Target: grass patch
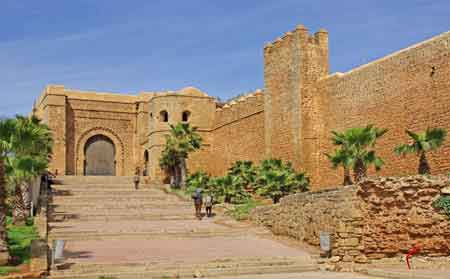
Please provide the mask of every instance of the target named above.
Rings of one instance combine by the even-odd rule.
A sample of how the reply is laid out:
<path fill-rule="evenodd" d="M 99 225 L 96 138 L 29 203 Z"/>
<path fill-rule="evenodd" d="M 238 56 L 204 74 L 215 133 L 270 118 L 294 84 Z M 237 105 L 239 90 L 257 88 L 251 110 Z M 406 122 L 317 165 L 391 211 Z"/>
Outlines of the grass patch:
<path fill-rule="evenodd" d="M 18 272 L 19 270 L 18 268 L 14 267 L 4 266 L 0 266 L 0 276 L 8 275 L 10 273 L 14 272 Z"/>
<path fill-rule="evenodd" d="M 32 241 L 39 238 L 36 228 L 34 227 L 32 219 L 27 220 L 26 225 L 22 226 L 13 226 L 9 218 L 7 221 L 7 231 L 8 241 L 7 241 L 11 257 L 17 257 L 19 263 L 28 263 L 30 260 L 30 250 Z"/>
<path fill-rule="evenodd" d="M 249 216 L 251 211 L 256 207 L 263 204 L 262 203 L 262 202 L 251 199 L 248 200 L 248 201 L 242 204 L 236 205 L 231 209 L 227 210 L 227 212 L 226 213 L 238 221 L 247 220 Z"/>
<path fill-rule="evenodd" d="M 440 196 L 437 200 L 432 203 L 434 204 L 432 204 L 434 208 L 441 210 L 450 217 L 450 197 L 448 196 Z"/>

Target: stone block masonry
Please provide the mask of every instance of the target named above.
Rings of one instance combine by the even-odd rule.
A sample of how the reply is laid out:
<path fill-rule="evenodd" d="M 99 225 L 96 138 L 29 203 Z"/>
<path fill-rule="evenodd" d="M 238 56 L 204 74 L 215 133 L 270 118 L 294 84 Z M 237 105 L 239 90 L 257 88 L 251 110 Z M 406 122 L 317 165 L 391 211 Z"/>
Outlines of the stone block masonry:
<path fill-rule="evenodd" d="M 265 130 L 264 121 L 264 95 L 261 90 L 257 90 L 225 105 L 216 109 L 215 120 L 214 127 L 211 132 L 213 139 L 212 154 L 210 163 L 207 169 L 212 175 L 224 175 L 234 162 L 238 160 L 249 160 L 257 163 L 265 158 L 265 147 L 264 134 Z"/>
<path fill-rule="evenodd" d="M 432 177 L 418 176 L 409 177 L 391 177 L 369 178 L 363 181 L 359 185 L 342 187 L 338 189 L 292 195 L 282 199 L 280 203 L 275 205 L 256 208 L 252 214 L 252 220 L 269 228 L 276 234 L 288 236 L 315 246 L 319 246 L 319 235 L 321 230 L 332 234 L 334 239 L 333 244 L 332 256 L 343 262 L 364 263 L 371 259 L 378 259 L 395 256 L 406 253 L 409 249 L 416 245 L 421 246 L 421 254 L 429 256 L 450 256 L 450 219 L 445 215 L 432 207 L 432 203 L 450 183 L 447 177 L 436 176 Z"/>
<path fill-rule="evenodd" d="M 159 167 L 159 157 L 171 125 L 182 121 L 184 112 L 189 116 L 186 122 L 198 127 L 204 142 L 204 147 L 189 158 L 188 167 L 191 171 L 202 170 L 213 175 L 223 175 L 235 160 L 249 160 L 257 162 L 267 158 L 278 158 L 292 162 L 296 169 L 306 171 L 311 180 L 313 190 L 320 190 L 342 183 L 342 169 L 334 170 L 325 154 L 335 149 L 330 139 L 331 131 L 372 124 L 390 130 L 379 141 L 375 151 L 387 162 L 379 175 L 411 175 L 416 173 L 418 163 L 413 154 L 404 158 L 393 154 L 393 150 L 397 145 L 408 142 L 406 129 L 418 132 L 431 127 L 442 127 L 450 131 L 450 31 L 428 40 L 344 73 L 329 74 L 329 33 L 322 29 L 312 35 L 305 26 L 300 25 L 264 47 L 264 89 L 221 106 L 214 98 L 195 88 L 189 87 L 176 91 L 154 92 L 142 92 L 137 95 L 102 93 L 75 90 L 56 85 L 46 87 L 33 112 L 49 124 L 55 135 L 55 145 L 51 170 L 64 174 L 83 175 L 86 162 L 85 149 L 89 139 L 99 135 L 109 138 L 115 149 L 115 175 L 133 175 L 136 166 L 146 170 L 152 180 L 164 180 L 165 175 Z M 430 154 L 429 159 L 434 175 L 450 172 L 450 140 L 446 140 L 442 148 Z M 162 117 L 165 111 L 168 117 L 166 122 Z"/>

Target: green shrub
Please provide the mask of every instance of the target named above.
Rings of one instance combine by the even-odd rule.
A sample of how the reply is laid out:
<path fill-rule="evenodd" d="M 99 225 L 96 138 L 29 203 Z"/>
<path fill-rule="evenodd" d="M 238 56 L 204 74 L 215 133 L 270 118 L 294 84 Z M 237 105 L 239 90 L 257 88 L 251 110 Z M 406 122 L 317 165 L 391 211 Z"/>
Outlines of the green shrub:
<path fill-rule="evenodd" d="M 197 188 L 201 189 L 205 192 L 209 192 L 210 191 L 209 187 L 209 183 L 210 179 L 209 175 L 204 172 L 200 171 L 189 175 L 186 181 L 186 192 L 190 195 L 195 192 Z"/>
<path fill-rule="evenodd" d="M 249 189 L 255 183 L 256 175 L 256 170 L 254 166 L 253 165 L 252 161 L 236 161 L 228 171 L 228 175 L 238 177 L 242 180 L 241 181 L 245 188 Z"/>
<path fill-rule="evenodd" d="M 309 180 L 304 173 L 296 173 L 292 167 L 291 163 L 282 161 L 277 159 L 269 159 L 263 161 L 257 169 L 256 174 L 257 172 L 255 187 L 256 185 L 256 193 L 262 196 L 272 199 L 274 203 L 278 203 L 282 197 L 299 191 L 303 192 L 308 190 L 309 186 Z"/>
<path fill-rule="evenodd" d="M 0 266 L 0 276 L 8 275 L 10 273 L 17 272 L 21 271 L 19 269 L 15 267 L 5 266 Z"/>
<path fill-rule="evenodd" d="M 222 177 L 217 177 L 210 180 L 209 186 L 217 202 L 221 202 L 238 204 L 246 202 L 251 196 L 245 189 L 243 180 L 238 176 L 227 175 Z"/>
<path fill-rule="evenodd" d="M 11 224 L 10 217 L 7 220 L 7 233 L 8 239 L 7 241 L 11 256 L 15 256 L 19 258 L 21 263 L 27 263 L 30 259 L 30 252 L 31 244 L 32 240 L 37 239 L 39 237 L 35 228 L 32 224 L 32 220 L 27 220 L 28 225 L 22 226 L 15 226 Z"/>
<path fill-rule="evenodd" d="M 440 196 L 437 200 L 432 203 L 433 207 L 437 209 L 442 210 L 450 217 L 450 197 L 448 196 Z"/>

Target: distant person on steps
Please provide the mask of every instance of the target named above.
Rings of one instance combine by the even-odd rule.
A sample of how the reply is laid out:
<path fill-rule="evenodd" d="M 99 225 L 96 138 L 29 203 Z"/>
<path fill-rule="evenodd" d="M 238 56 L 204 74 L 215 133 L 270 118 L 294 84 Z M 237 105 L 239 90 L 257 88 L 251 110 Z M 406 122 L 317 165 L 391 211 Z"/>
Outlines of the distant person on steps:
<path fill-rule="evenodd" d="M 135 184 L 135 188 L 137 191 L 139 187 L 140 177 L 140 170 L 138 166 L 135 171 L 135 174 L 133 178 L 134 186 Z"/>
<path fill-rule="evenodd" d="M 212 197 L 211 193 L 208 193 L 205 198 L 204 204 L 205 204 L 206 213 L 207 217 L 212 217 L 212 213 L 213 199 L 213 195 Z"/>
<path fill-rule="evenodd" d="M 192 195 L 192 198 L 194 202 L 195 210 L 195 215 L 200 221 L 202 217 L 201 215 L 202 203 L 203 203 L 202 194 L 202 190 L 199 188 L 198 187 Z"/>

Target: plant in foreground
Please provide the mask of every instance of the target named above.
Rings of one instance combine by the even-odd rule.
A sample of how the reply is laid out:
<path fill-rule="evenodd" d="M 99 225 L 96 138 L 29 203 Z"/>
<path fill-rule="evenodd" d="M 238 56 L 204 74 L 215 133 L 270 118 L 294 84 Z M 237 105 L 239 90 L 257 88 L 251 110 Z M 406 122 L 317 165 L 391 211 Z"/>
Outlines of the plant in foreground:
<path fill-rule="evenodd" d="M 450 217 L 450 196 L 441 196 L 436 200 L 432 204 L 434 208 L 441 210 Z"/>
<path fill-rule="evenodd" d="M 282 197 L 292 193 L 308 191 L 309 185 L 309 180 L 304 173 L 296 173 L 289 162 L 286 163 L 278 159 L 269 159 L 261 162 L 261 165 L 257 168 L 256 186 L 256 193 L 262 196 L 272 199 L 274 203 L 278 203 Z"/>
<path fill-rule="evenodd" d="M 355 182 L 358 182 L 362 179 L 367 176 L 367 170 L 370 165 L 374 165 L 376 170 L 379 170 L 384 163 L 382 159 L 376 155 L 374 148 L 376 141 L 387 132 L 387 129 L 381 129 L 372 125 L 368 125 L 364 127 L 351 128 L 341 133 L 334 131 L 332 132 L 333 136 L 333 143 L 341 148 L 351 159 L 351 164 L 354 172 Z"/>
<path fill-rule="evenodd" d="M 441 146 L 445 140 L 447 133 L 446 129 L 438 128 L 429 128 L 424 132 L 416 133 L 406 130 L 406 133 L 410 136 L 413 141 L 411 144 L 404 144 L 399 146 L 395 148 L 394 152 L 399 155 L 403 155 L 409 153 L 416 153 L 419 157 L 418 174 L 430 174 L 431 169 L 430 168 L 426 155 L 427 152 L 435 150 Z"/>

